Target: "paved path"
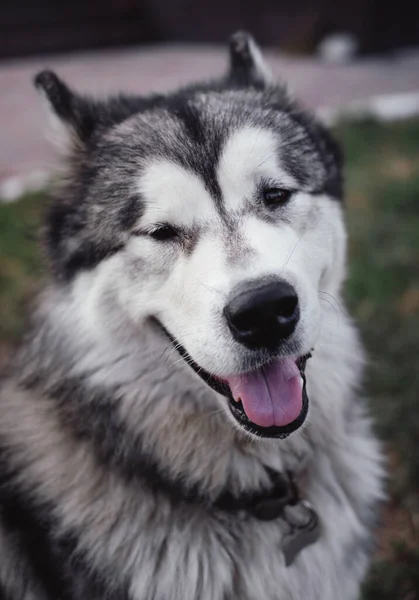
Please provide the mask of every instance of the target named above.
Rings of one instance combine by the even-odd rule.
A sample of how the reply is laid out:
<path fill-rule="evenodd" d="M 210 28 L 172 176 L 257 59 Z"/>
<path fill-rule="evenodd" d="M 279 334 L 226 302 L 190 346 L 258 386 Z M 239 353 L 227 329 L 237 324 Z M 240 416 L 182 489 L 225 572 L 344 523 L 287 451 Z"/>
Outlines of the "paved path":
<path fill-rule="evenodd" d="M 142 93 L 167 90 L 179 84 L 198 78 L 207 78 L 222 72 L 226 61 L 226 52 L 219 48 L 207 47 L 162 46 L 156 47 L 79 53 L 0 63 L 0 192 L 7 185 L 12 197 L 16 190 L 16 175 L 23 175 L 32 180 L 35 187 L 37 181 L 42 181 L 42 173 L 51 169 L 55 162 L 54 151 L 45 138 L 46 120 L 43 109 L 31 82 L 34 74 L 43 68 L 51 68 L 77 89 L 100 95 L 109 92 L 122 90 Z M 419 92 L 419 51 L 390 60 L 361 61 L 347 66 L 321 64 L 314 59 L 296 59 L 277 54 L 267 53 L 274 72 L 288 82 L 290 88 L 310 107 L 316 109 L 320 107 L 340 108 L 354 101 L 363 101 L 378 94 Z"/>

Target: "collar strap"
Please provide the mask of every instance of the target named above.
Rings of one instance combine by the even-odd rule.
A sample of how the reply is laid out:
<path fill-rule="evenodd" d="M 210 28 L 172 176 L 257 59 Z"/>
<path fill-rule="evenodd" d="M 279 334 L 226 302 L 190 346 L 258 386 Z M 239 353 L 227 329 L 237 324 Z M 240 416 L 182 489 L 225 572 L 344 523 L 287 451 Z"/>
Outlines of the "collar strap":
<path fill-rule="evenodd" d="M 250 494 L 244 494 L 238 497 L 233 496 L 230 492 L 225 492 L 216 499 L 213 506 L 225 511 L 234 512 L 243 511 L 260 520 L 274 520 L 283 515 L 285 507 L 289 506 L 293 506 L 298 503 L 300 499 L 297 486 L 291 473 L 287 471 L 285 475 L 269 468 L 266 468 L 271 480 L 272 485 L 269 489 Z"/>
<path fill-rule="evenodd" d="M 215 501 L 214 506 L 225 511 L 238 512 L 243 511 L 252 517 L 262 521 L 268 521 L 280 518 L 287 525 L 281 544 L 285 566 L 290 566 L 301 552 L 308 546 L 313 544 L 318 540 L 321 533 L 321 528 L 317 513 L 307 500 L 301 499 L 298 488 L 291 473 L 286 471 L 285 475 L 268 468 L 266 468 L 272 483 L 272 488 L 266 491 L 242 496 L 237 498 L 228 493 L 224 493 Z"/>

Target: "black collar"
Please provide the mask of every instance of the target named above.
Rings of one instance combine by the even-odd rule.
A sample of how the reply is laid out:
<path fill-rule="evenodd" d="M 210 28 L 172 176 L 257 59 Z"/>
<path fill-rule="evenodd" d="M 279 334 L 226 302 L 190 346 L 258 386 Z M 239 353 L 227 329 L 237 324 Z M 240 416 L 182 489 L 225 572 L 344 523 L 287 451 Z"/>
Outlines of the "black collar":
<path fill-rule="evenodd" d="M 250 494 L 244 494 L 239 497 L 233 497 L 230 492 L 225 492 L 218 497 L 212 506 L 224 511 L 247 514 L 251 518 L 263 521 L 269 521 L 281 518 L 285 525 L 281 545 L 285 565 L 290 566 L 302 550 L 316 542 L 320 535 L 321 529 L 319 519 L 315 510 L 307 500 L 301 498 L 297 485 L 291 472 L 281 473 L 266 467 L 272 485 L 268 490 Z"/>
<path fill-rule="evenodd" d="M 299 502 L 299 496 L 298 489 L 291 472 L 287 472 L 285 475 L 270 468 L 265 468 L 268 474 L 272 485 L 267 489 L 256 492 L 243 494 L 238 497 L 234 496 L 229 492 L 224 492 L 217 498 L 213 504 L 214 507 L 224 511 L 235 512 L 243 511 L 260 520 L 272 520 L 282 516 L 286 506 L 292 506 Z"/>

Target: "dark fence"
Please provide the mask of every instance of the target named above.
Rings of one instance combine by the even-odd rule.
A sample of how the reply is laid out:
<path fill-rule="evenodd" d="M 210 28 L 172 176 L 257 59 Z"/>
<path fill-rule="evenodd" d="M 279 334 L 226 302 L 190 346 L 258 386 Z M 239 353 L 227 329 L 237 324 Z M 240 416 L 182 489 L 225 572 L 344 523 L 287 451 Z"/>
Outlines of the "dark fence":
<path fill-rule="evenodd" d="M 383 0 L 244 0 L 74 0 L 1 0 L 0 15 L 0 58 L 87 48 L 171 41 L 196 42 L 223 42 L 230 32 L 242 27 L 252 31 L 263 44 L 281 47 L 290 51 L 311 52 L 324 35 L 333 32 L 350 32 L 358 37 L 361 51 L 367 53 L 381 52 L 404 46 L 419 44 L 419 1 L 400 0 L 394 5 Z"/>

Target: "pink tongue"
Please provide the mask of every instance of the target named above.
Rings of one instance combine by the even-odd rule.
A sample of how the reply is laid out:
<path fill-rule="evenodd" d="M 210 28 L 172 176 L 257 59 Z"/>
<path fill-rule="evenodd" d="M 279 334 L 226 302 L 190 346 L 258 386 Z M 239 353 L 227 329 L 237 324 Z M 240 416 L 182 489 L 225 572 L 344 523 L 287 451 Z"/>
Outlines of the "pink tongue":
<path fill-rule="evenodd" d="M 276 362 L 255 371 L 226 378 L 231 390 L 234 400 L 241 399 L 245 413 L 252 422 L 262 427 L 279 426 L 284 426 L 294 421 L 299 415 L 302 409 L 302 388 L 299 370 L 293 359 L 288 358 Z"/>

